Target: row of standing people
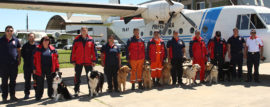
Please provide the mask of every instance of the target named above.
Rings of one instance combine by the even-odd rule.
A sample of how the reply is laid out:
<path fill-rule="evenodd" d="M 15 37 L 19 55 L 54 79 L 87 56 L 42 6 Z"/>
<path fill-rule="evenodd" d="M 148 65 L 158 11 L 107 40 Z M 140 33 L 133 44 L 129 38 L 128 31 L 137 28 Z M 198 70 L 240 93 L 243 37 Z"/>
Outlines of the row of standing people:
<path fill-rule="evenodd" d="M 25 95 L 25 99 L 29 98 L 31 86 L 31 75 L 34 79 L 34 86 L 36 93 L 36 100 L 40 100 L 42 96 L 44 87 L 44 78 L 46 77 L 48 84 L 48 96 L 52 99 L 52 87 L 51 80 L 52 82 L 51 72 L 59 71 L 58 55 L 56 50 L 51 46 L 49 37 L 43 37 L 39 46 L 34 41 L 34 34 L 30 33 L 28 37 L 29 42 L 24 45 L 21 53 L 19 40 L 12 36 L 14 30 L 12 26 L 7 26 L 5 30 L 5 36 L 1 37 L 0 42 L 1 57 L 0 70 L 2 81 L 1 90 L 3 91 L 2 96 L 4 102 L 7 101 L 8 89 L 10 92 L 11 100 L 18 100 L 15 96 L 15 91 L 16 79 L 18 71 L 18 65 L 20 64 L 21 54 L 24 60 Z M 172 63 L 172 68 L 171 72 L 172 76 L 173 84 L 182 84 L 182 78 L 183 68 L 182 70 L 183 59 L 186 55 L 184 41 L 178 37 L 178 32 L 174 31 L 172 39 L 165 45 L 164 41 L 161 39 L 158 31 L 154 31 L 154 36 L 148 43 L 145 55 L 145 45 L 143 39 L 140 38 L 139 33 L 139 29 L 133 29 L 134 36 L 129 39 L 127 43 L 126 57 L 132 69 L 130 81 L 132 84 L 132 89 L 135 90 L 135 83 L 139 82 L 139 88 L 142 89 L 142 69 L 143 65 L 146 60 L 150 62 L 152 72 L 151 75 L 155 85 L 159 85 L 158 81 L 161 75 L 162 65 L 168 55 L 168 61 Z M 233 29 L 234 35 L 228 39 L 227 46 L 225 40 L 221 38 L 221 33 L 217 31 L 214 38 L 209 41 L 207 50 L 204 40 L 200 37 L 200 32 L 196 31 L 195 35 L 190 43 L 189 52 L 194 64 L 197 63 L 201 65 L 202 69 L 200 72 L 200 79 L 203 84 L 204 80 L 204 68 L 208 55 L 209 51 L 211 62 L 219 66 L 221 66 L 224 61 L 226 53 L 226 49 L 228 49 L 228 54 L 234 69 L 234 77 L 236 77 L 235 70 L 236 65 L 238 65 L 238 77 L 241 78 L 242 70 L 243 57 L 247 57 L 248 71 L 248 82 L 252 80 L 252 67 L 254 64 L 255 70 L 255 74 L 254 78 L 258 83 L 259 79 L 259 72 L 258 74 L 259 61 L 262 57 L 263 45 L 261 40 L 256 35 L 256 30 L 251 30 L 251 36 L 247 41 L 247 46 L 245 40 L 238 35 L 238 28 Z M 93 38 L 88 35 L 87 27 L 81 27 L 81 34 L 75 38 L 71 55 L 71 61 L 75 66 L 74 86 L 75 96 L 78 96 L 82 69 L 84 66 L 86 73 L 90 72 L 97 61 L 97 54 Z M 103 46 L 101 51 L 102 55 L 102 63 L 108 82 L 108 87 L 109 91 L 112 91 L 112 82 L 114 82 L 114 88 L 117 93 L 118 91 L 116 78 L 118 69 L 121 65 L 121 59 L 119 47 L 113 44 L 114 36 L 109 36 L 107 44 Z M 10 79 L 10 83 L 8 86 L 8 79 Z M 245 51 L 241 50 L 245 47 Z"/>
<path fill-rule="evenodd" d="M 256 30 L 251 30 L 250 35 L 246 42 L 244 38 L 239 36 L 237 28 L 233 28 L 233 34 L 227 41 L 221 37 L 221 32 L 216 30 L 215 36 L 206 44 L 204 40 L 200 35 L 200 31 L 197 30 L 189 45 L 189 54 L 194 64 L 198 64 L 201 66 L 201 70 L 199 71 L 200 77 L 200 83 L 205 83 L 204 79 L 205 73 L 205 65 L 210 57 L 210 62 L 218 66 L 219 75 L 218 77 L 220 81 L 224 81 L 223 73 L 222 69 L 225 59 L 226 54 L 228 54 L 230 61 L 230 65 L 232 68 L 233 81 L 238 77 L 238 80 L 242 81 L 243 78 L 242 75 L 243 58 L 247 58 L 248 73 L 246 82 L 251 82 L 253 78 L 252 77 L 252 67 L 254 66 L 255 71 L 254 74 L 254 81 L 259 83 L 259 68 L 260 59 L 263 59 L 263 44 L 261 39 L 256 36 Z M 150 62 L 151 70 L 151 75 L 154 85 L 159 85 L 159 79 L 161 76 L 161 71 L 163 67 L 163 63 L 168 55 L 168 60 L 172 65 L 171 76 L 172 74 L 172 84 L 176 84 L 178 82 L 179 86 L 183 84 L 182 80 L 183 70 L 183 59 L 186 55 L 185 48 L 185 42 L 178 37 L 178 32 L 174 30 L 172 39 L 167 42 L 167 47 L 162 39 L 161 39 L 158 31 L 154 31 L 154 37 L 149 41 L 145 53 L 145 47 L 143 39 L 139 35 L 139 29 L 136 28 L 133 30 L 134 36 L 130 38 L 127 42 L 126 57 L 131 67 L 131 74 L 130 81 L 132 84 L 131 90 L 135 90 L 135 84 L 137 81 L 139 85 L 139 89 L 142 89 L 142 70 L 143 65 L 146 60 Z M 238 74 L 236 74 L 236 67 L 238 67 Z"/>
<path fill-rule="evenodd" d="M 10 94 L 10 101 L 17 101 L 15 94 L 16 79 L 18 74 L 18 67 L 21 62 L 21 55 L 24 59 L 24 65 L 23 65 L 25 84 L 25 89 L 24 91 L 25 95 L 24 99 L 28 99 L 29 97 L 31 86 L 31 79 L 33 75 L 34 82 L 33 86 L 35 90 L 35 96 L 36 100 L 40 100 L 43 94 L 44 86 L 44 81 L 45 76 L 48 84 L 48 94 L 49 98 L 52 98 L 53 91 L 52 86 L 52 78 L 51 73 L 59 71 L 58 54 L 54 47 L 50 45 L 50 40 L 48 36 L 42 38 L 39 45 L 35 43 L 34 38 L 35 40 L 35 35 L 32 33 L 28 34 L 28 42 L 23 45 L 22 49 L 18 39 L 13 36 L 14 30 L 13 26 L 7 26 L 5 29 L 5 35 L 0 38 L 0 50 L 2 51 L 0 54 L 0 75 L 2 79 L 2 83 L 1 86 L 3 103 L 7 103 L 8 91 Z M 8 85 L 8 80 L 10 81 Z"/>

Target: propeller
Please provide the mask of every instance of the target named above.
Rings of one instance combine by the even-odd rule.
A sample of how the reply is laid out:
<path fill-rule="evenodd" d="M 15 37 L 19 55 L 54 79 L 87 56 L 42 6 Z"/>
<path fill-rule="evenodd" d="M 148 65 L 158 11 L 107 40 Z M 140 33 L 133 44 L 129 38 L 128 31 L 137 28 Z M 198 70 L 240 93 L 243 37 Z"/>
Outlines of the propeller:
<path fill-rule="evenodd" d="M 196 30 L 197 28 L 197 26 L 193 20 L 192 20 L 181 12 L 179 13 L 193 26 Z"/>
<path fill-rule="evenodd" d="M 171 23 L 173 17 L 175 13 L 176 12 L 172 12 L 171 14 L 170 12 L 170 17 L 166 24 L 165 25 L 165 26 L 163 30 L 162 34 L 165 35 L 167 31 L 169 26 Z"/>
<path fill-rule="evenodd" d="M 169 19 L 165 25 L 164 29 L 163 30 L 162 34 L 165 35 L 167 31 L 169 26 L 171 23 L 172 19 L 175 14 L 175 12 L 171 12 L 173 13 L 170 13 L 170 18 Z M 194 27 L 197 31 L 197 26 L 193 20 L 192 20 L 181 12 L 179 13 Z M 173 5 L 175 4 L 170 0 L 166 0 L 166 2 L 172 6 Z"/>
<path fill-rule="evenodd" d="M 174 5 L 174 3 L 170 0 L 166 0 L 166 2 L 170 5 Z"/>

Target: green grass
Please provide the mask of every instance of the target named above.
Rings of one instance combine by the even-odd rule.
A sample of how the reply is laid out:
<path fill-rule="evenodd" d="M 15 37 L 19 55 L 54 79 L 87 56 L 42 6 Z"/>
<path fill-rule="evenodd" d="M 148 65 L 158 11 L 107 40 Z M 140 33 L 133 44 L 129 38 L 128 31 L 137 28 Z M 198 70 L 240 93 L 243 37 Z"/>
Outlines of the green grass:
<path fill-rule="evenodd" d="M 70 68 L 75 67 L 71 64 L 70 63 L 70 58 L 71 50 L 61 50 L 63 49 L 59 50 L 58 49 L 59 59 L 60 68 Z M 20 65 L 19 68 L 19 73 L 23 73 L 23 57 Z M 126 65 L 127 63 L 126 57 L 124 56 L 121 57 L 122 63 L 122 65 Z M 95 65 L 100 65 L 101 63 L 101 61 L 99 57 L 98 63 Z M 99 50 L 98 53 L 99 54 L 100 54 Z"/>

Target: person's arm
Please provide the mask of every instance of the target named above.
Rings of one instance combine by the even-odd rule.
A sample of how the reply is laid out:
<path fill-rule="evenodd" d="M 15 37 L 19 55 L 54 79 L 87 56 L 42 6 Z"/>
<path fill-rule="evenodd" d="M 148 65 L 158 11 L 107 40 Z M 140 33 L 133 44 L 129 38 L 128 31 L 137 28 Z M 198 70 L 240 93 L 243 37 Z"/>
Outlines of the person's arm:
<path fill-rule="evenodd" d="M 17 48 L 18 56 L 18 65 L 22 64 L 21 63 L 21 49 L 19 48 Z"/>
<path fill-rule="evenodd" d="M 55 65 L 56 63 L 55 68 L 56 66 L 55 71 L 58 72 L 59 70 L 59 66 L 60 68 L 59 63 L 58 57 L 59 57 L 57 50 L 55 50 L 55 56 L 56 54 L 55 59 Z"/>
<path fill-rule="evenodd" d="M 182 48 L 183 56 L 184 57 L 186 57 L 186 48 L 184 47 Z"/>
<path fill-rule="evenodd" d="M 260 59 L 263 60 L 264 59 L 263 52 L 264 51 L 263 47 L 260 47 Z"/>
<path fill-rule="evenodd" d="M 246 43 L 243 43 L 244 51 L 243 56 L 244 54 L 244 58 L 248 58 L 247 57 L 248 45 L 247 47 Z"/>
<path fill-rule="evenodd" d="M 193 53 L 192 49 L 193 45 L 193 41 L 190 41 L 189 48 L 189 52 L 191 60 L 193 60 Z"/>
<path fill-rule="evenodd" d="M 75 67 L 76 62 L 75 64 L 76 54 L 77 44 L 75 42 L 75 40 L 74 40 L 73 44 L 72 47 L 73 45 L 70 57 L 70 63 L 72 63 Z"/>
<path fill-rule="evenodd" d="M 122 65 L 121 64 L 121 54 L 119 52 L 118 57 L 119 63 L 119 67 L 120 69 Z"/>
<path fill-rule="evenodd" d="M 129 50 L 130 40 L 127 41 L 126 50 L 126 59 L 128 62 L 129 64 Z"/>
<path fill-rule="evenodd" d="M 231 46 L 228 42 L 227 47 L 228 52 L 227 50 L 229 59 L 231 59 L 231 49 L 230 51 L 231 47 L 230 49 Z"/>
<path fill-rule="evenodd" d="M 150 48 L 150 40 L 147 44 L 146 55 L 146 60 L 150 62 L 150 58 L 149 54 Z"/>
<path fill-rule="evenodd" d="M 105 64 L 105 55 L 106 57 L 105 52 L 105 45 L 103 45 L 100 51 L 101 51 L 101 64 L 103 68 Z"/>
<path fill-rule="evenodd" d="M 263 42 L 260 38 L 259 44 L 260 52 L 260 59 L 263 60 L 264 60 L 263 51 L 264 51 L 263 46 L 264 48 Z"/>
<path fill-rule="evenodd" d="M 165 45 L 165 42 L 164 45 L 164 51 L 165 53 L 163 61 L 164 63 L 166 61 L 168 53 L 167 54 L 167 49 Z"/>

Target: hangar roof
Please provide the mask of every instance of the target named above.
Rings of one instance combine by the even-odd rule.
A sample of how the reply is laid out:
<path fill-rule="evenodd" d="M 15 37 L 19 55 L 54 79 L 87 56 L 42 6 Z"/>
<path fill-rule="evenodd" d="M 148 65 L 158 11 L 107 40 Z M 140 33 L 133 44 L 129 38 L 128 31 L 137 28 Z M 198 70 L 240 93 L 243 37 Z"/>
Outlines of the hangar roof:
<path fill-rule="evenodd" d="M 77 24 L 81 25 L 96 24 L 103 24 L 101 17 L 97 17 L 93 16 L 94 17 L 86 16 L 73 16 L 68 19 L 67 16 L 64 16 L 56 15 L 54 16 L 49 20 L 47 25 L 46 30 L 64 30 L 66 29 L 66 25 L 79 25 Z"/>

